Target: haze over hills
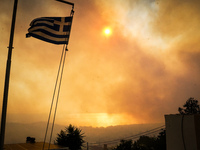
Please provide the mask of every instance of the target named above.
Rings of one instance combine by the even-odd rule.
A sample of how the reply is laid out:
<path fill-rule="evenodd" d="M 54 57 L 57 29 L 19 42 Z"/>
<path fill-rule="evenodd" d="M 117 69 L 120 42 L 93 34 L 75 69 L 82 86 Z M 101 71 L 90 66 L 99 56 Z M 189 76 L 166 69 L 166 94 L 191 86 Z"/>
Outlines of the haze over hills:
<path fill-rule="evenodd" d="M 126 137 L 130 136 L 153 129 L 161 126 L 165 124 L 163 123 L 158 123 L 154 124 L 140 124 L 126 125 L 122 125 L 105 127 L 92 127 L 80 126 L 79 128 L 81 129 L 85 136 L 85 141 L 91 143 L 95 143 L 107 141 L 115 139 L 122 139 Z M 46 129 L 46 123 L 44 122 L 39 122 L 30 124 L 14 123 L 7 123 L 5 139 L 5 143 L 7 144 L 20 143 L 25 143 L 26 141 L 26 137 L 31 136 L 29 137 L 34 137 L 36 138 L 36 142 L 43 142 Z M 53 143 L 56 137 L 57 133 L 59 133 L 61 129 L 64 130 L 66 126 L 56 124 L 54 128 L 54 130 L 52 138 L 52 143 Z M 49 129 L 51 129 L 51 125 L 50 124 Z M 48 136 L 48 138 L 50 134 L 49 132 Z M 47 137 L 47 142 L 49 141 Z"/>

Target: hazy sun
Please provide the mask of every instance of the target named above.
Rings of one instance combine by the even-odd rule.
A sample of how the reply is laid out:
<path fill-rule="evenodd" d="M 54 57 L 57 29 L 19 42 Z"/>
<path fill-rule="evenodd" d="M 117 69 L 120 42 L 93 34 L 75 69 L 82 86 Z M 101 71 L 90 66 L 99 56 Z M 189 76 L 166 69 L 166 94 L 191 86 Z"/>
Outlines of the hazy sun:
<path fill-rule="evenodd" d="M 111 29 L 109 28 L 105 28 L 104 31 L 105 36 L 106 35 L 110 35 L 111 33 Z"/>

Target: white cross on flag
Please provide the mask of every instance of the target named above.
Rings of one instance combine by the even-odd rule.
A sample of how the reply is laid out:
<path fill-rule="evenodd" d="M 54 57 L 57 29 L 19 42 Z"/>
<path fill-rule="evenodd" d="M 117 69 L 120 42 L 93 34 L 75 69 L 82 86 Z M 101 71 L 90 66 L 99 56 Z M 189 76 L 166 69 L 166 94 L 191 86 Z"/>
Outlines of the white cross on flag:
<path fill-rule="evenodd" d="M 72 21 L 72 17 L 40 17 L 42 18 L 37 18 L 33 20 L 30 24 L 31 27 L 28 30 L 29 33 L 26 34 L 26 37 L 30 37 L 31 36 L 41 40 L 55 44 L 68 44 L 71 27 Z"/>

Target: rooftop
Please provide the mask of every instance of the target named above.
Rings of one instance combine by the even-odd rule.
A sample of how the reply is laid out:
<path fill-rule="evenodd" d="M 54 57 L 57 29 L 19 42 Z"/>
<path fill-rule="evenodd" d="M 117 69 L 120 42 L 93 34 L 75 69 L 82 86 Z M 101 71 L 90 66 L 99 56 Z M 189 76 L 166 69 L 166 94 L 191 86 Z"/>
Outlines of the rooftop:
<path fill-rule="evenodd" d="M 5 144 L 4 146 L 4 150 L 41 150 L 43 147 L 43 142 L 37 142 L 35 143 L 27 143 L 11 144 Z M 57 145 L 51 144 L 50 147 L 51 150 L 62 150 L 60 149 L 64 150 L 68 150 L 67 149 Z M 45 146 L 44 150 L 45 149 L 46 150 L 48 149 L 48 145 L 50 144 L 46 143 Z"/>

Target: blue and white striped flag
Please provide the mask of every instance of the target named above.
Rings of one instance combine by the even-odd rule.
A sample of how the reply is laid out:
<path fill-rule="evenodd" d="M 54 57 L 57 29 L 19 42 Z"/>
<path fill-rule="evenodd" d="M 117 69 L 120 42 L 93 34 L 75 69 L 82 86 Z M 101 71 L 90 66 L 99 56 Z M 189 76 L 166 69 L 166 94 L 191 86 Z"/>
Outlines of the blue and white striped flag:
<path fill-rule="evenodd" d="M 26 37 L 30 37 L 31 36 L 41 40 L 55 44 L 68 44 L 71 27 L 72 21 L 72 17 L 40 17 L 42 18 L 37 18 L 33 20 L 30 24 L 31 27 L 28 30 L 29 33 L 26 34 Z"/>

